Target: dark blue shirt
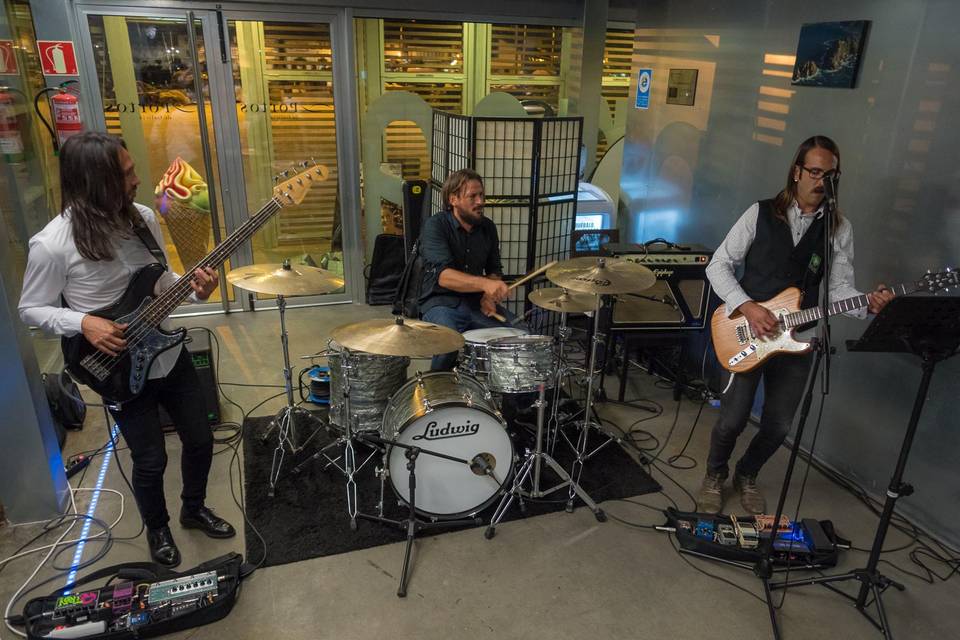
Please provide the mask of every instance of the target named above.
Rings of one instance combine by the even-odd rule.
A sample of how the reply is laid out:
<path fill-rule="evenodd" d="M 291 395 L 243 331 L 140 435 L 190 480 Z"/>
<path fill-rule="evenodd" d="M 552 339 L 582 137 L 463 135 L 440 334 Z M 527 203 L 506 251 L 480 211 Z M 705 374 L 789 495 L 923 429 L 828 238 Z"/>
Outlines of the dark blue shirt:
<path fill-rule="evenodd" d="M 482 293 L 461 293 L 439 286 L 439 275 L 445 268 L 452 268 L 467 274 L 476 276 L 497 275 L 502 276 L 503 271 L 500 256 L 498 235 L 494 222 L 485 217 L 468 231 L 461 225 L 450 210 L 437 213 L 426 220 L 421 230 L 420 249 L 423 260 L 423 277 L 419 302 L 421 314 L 434 306 L 443 305 L 453 307 L 465 298 L 474 306 L 478 307 Z"/>

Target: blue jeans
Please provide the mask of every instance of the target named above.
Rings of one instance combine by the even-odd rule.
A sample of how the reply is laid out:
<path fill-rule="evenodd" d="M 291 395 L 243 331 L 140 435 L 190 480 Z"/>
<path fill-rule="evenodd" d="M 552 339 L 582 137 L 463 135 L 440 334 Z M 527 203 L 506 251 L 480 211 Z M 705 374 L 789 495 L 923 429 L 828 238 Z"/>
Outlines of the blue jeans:
<path fill-rule="evenodd" d="M 785 354 L 773 357 L 765 364 L 750 372 L 736 374 L 730 388 L 721 398 L 720 416 L 712 431 L 707 466 L 707 472 L 726 478 L 728 474 L 728 462 L 738 438 L 744 429 L 749 418 L 757 388 L 762 376 L 765 391 L 762 413 L 759 427 L 743 456 L 736 465 L 736 474 L 755 477 L 765 463 L 781 445 L 789 432 L 797 409 L 801 400 L 812 362 L 812 354 L 797 356 Z"/>
<path fill-rule="evenodd" d="M 479 307 L 475 308 L 465 299 L 461 299 L 456 307 L 437 305 L 427 310 L 422 316 L 422 320 L 450 328 L 460 333 L 475 329 L 511 326 L 515 316 L 503 307 L 498 304 L 497 313 L 506 318 L 506 322 L 501 322 L 493 318 L 483 315 Z M 431 371 L 449 371 L 453 369 L 457 362 L 458 351 L 433 356 L 431 364 Z"/>

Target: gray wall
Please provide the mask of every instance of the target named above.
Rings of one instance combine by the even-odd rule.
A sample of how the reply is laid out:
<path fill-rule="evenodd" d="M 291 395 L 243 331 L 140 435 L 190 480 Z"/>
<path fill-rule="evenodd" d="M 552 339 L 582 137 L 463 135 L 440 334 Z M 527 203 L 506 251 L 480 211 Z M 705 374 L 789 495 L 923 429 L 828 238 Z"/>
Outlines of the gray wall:
<path fill-rule="evenodd" d="M 813 133 L 826 134 L 839 142 L 842 158 L 841 208 L 853 223 L 856 246 L 856 271 L 859 288 L 914 279 L 925 270 L 957 265 L 960 245 L 960 212 L 958 208 L 958 156 L 960 152 L 960 51 L 956 38 L 960 4 L 947 1 L 796 2 L 781 0 L 726 2 L 668 0 L 644 3 L 639 13 L 634 66 L 655 68 L 651 108 L 646 111 L 630 109 L 621 185 L 631 215 L 621 222 L 629 239 L 643 240 L 661 236 L 715 247 L 741 212 L 759 198 L 772 196 L 784 185 L 791 156 L 799 142 Z M 905 355 L 853 354 L 841 349 L 833 364 L 833 384 L 817 449 L 820 458 L 878 495 L 883 495 L 896 461 L 920 375 L 917 358 Z M 938 367 L 904 478 L 915 486 L 916 494 L 899 502 L 899 510 L 948 541 L 960 542 L 960 428 L 954 406 L 960 358 Z M 860 19 L 872 20 L 856 89 L 792 87 L 789 80 L 763 71 L 791 71 L 766 54 L 793 56 L 802 23 Z M 665 105 L 665 72 L 668 67 L 701 69 L 695 107 Z M 834 324 L 837 344 L 860 335 L 866 324 L 843 317 Z"/>

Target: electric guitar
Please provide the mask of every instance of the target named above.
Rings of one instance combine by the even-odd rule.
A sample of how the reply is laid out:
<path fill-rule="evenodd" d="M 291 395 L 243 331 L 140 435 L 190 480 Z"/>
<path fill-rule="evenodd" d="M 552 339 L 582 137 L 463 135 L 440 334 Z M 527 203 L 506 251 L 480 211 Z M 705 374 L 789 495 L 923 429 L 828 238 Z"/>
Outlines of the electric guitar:
<path fill-rule="evenodd" d="M 272 199 L 162 294 L 154 297 L 154 284 L 165 271 L 163 265 L 152 263 L 136 271 L 121 297 L 109 306 L 96 310 L 90 314 L 128 325 L 123 336 L 127 342 L 125 349 L 115 356 L 101 352 L 86 340 L 82 333 L 62 338 L 61 346 L 67 371 L 73 379 L 87 385 L 109 401 L 119 404 L 133 399 L 142 391 L 151 365 L 159 354 L 179 345 L 185 339 L 186 329 L 182 327 L 170 332 L 160 328 L 161 322 L 193 292 L 190 284 L 197 268 L 209 267 L 215 269 L 283 207 L 301 203 L 312 184 L 327 179 L 328 171 L 325 166 L 315 164 L 274 187 Z"/>
<path fill-rule="evenodd" d="M 714 312 L 711 321 L 712 341 L 720 364 L 730 372 L 737 373 L 750 371 L 762 364 L 769 357 L 780 354 L 801 354 L 811 350 L 811 343 L 794 339 L 794 329 L 798 326 L 819 320 L 823 315 L 819 307 L 799 309 L 802 293 L 798 288 L 787 288 L 769 301 L 757 303 L 769 310 L 779 321 L 779 329 L 775 335 L 762 338 L 754 336 L 747 320 L 738 310 L 729 318 L 723 305 Z M 894 294 L 899 296 L 921 291 L 935 293 L 960 285 L 959 272 L 949 269 L 935 273 L 928 272 L 919 280 L 890 287 Z M 866 295 L 860 295 L 835 302 L 829 306 L 828 315 L 844 313 L 867 307 L 869 303 Z"/>

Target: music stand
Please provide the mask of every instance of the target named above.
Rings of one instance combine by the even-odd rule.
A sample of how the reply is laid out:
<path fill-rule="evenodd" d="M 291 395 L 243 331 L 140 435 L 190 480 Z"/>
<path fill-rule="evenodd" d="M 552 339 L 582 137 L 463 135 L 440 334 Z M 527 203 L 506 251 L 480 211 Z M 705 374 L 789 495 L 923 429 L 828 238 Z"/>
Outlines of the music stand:
<path fill-rule="evenodd" d="M 843 574 L 787 581 L 770 585 L 771 590 L 800 585 L 821 584 L 853 601 L 856 608 L 888 639 L 892 638 L 881 597 L 883 592 L 891 585 L 903 592 L 905 587 L 880 573 L 877 568 L 896 502 L 902 496 L 910 496 L 914 487 L 901 481 L 933 373 L 936 364 L 955 355 L 960 344 L 960 297 L 900 297 L 891 301 L 871 323 L 859 340 L 846 342 L 849 351 L 862 352 L 913 353 L 921 358 L 922 376 L 896 466 L 887 491 L 886 498 L 867 564 L 864 568 L 856 569 Z M 854 597 L 835 588 L 832 583 L 854 580 L 861 582 L 858 596 Z M 867 599 L 872 594 L 877 610 L 878 622 L 866 611 Z"/>

